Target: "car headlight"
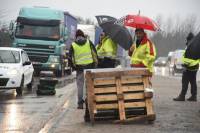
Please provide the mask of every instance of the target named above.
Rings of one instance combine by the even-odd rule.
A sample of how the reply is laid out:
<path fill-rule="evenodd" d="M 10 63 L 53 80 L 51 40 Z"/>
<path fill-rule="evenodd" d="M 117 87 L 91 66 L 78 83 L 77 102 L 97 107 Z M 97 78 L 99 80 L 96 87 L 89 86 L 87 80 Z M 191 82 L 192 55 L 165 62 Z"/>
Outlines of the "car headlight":
<path fill-rule="evenodd" d="M 10 76 L 16 76 L 18 73 L 16 69 L 13 69 L 9 71 L 6 73 Z"/>

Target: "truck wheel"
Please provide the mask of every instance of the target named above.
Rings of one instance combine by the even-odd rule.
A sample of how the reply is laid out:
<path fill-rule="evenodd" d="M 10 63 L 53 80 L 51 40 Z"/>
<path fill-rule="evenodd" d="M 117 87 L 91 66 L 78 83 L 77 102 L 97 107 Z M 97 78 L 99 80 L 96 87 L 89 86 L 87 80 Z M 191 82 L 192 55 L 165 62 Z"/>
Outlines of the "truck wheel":
<path fill-rule="evenodd" d="M 66 74 L 69 75 L 73 74 L 72 73 L 71 67 L 70 69 L 66 70 Z"/>
<path fill-rule="evenodd" d="M 56 77 L 60 77 L 64 76 L 64 69 L 63 66 L 61 70 L 56 70 L 56 71 L 55 73 Z"/>
<path fill-rule="evenodd" d="M 24 83 L 24 76 L 22 76 L 22 78 L 21 82 L 20 87 L 19 86 L 16 90 L 17 95 L 22 95 L 23 91 Z"/>

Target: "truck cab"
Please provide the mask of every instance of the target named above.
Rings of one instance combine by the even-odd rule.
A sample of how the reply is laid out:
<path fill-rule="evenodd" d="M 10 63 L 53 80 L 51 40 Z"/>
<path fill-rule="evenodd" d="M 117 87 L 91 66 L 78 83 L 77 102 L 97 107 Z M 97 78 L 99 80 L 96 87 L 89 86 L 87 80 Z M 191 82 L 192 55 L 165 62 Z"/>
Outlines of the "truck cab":
<path fill-rule="evenodd" d="M 65 16 L 63 11 L 56 10 L 48 8 L 40 7 L 25 7 L 20 9 L 19 15 L 15 23 L 10 25 L 11 29 L 13 32 L 13 37 L 14 39 L 13 43 L 13 47 L 16 47 L 24 49 L 27 53 L 31 61 L 32 62 L 36 73 L 39 74 L 40 71 L 52 71 L 56 74 L 55 75 L 60 77 L 64 75 L 64 70 L 66 66 L 67 63 L 65 62 L 66 54 L 66 47 L 67 47 L 65 43 L 66 41 L 69 37 L 70 32 L 65 23 Z"/>

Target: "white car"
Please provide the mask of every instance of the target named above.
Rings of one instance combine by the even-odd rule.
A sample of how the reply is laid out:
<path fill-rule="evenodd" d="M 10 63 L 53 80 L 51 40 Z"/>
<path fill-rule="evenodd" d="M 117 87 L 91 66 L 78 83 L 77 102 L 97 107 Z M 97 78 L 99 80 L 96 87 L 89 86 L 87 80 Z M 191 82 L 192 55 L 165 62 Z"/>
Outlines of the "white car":
<path fill-rule="evenodd" d="M 16 91 L 18 95 L 22 95 L 23 90 L 24 86 L 27 86 L 28 88 L 32 88 L 33 77 L 33 73 L 34 71 L 32 63 L 29 60 L 28 56 L 24 50 L 18 48 L 4 47 L 0 47 L 0 89 L 16 89 Z"/>

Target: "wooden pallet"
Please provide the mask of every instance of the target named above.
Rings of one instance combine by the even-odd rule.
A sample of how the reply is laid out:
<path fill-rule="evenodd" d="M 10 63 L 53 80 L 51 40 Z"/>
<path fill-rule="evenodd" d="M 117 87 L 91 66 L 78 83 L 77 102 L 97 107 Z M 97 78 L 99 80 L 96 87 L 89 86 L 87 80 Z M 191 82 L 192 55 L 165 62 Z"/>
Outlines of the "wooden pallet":
<path fill-rule="evenodd" d="M 155 121 L 155 114 L 153 110 L 153 105 L 151 100 L 152 94 L 145 93 L 145 88 L 149 88 L 150 86 L 149 78 L 150 74 L 147 69 L 92 69 L 86 71 L 85 75 L 86 81 L 85 79 L 86 84 L 87 94 L 87 105 L 89 112 L 90 121 L 93 123 L 98 120 L 115 120 L 115 122 L 123 122 L 136 120 L 141 119 L 145 119 L 149 121 Z"/>

